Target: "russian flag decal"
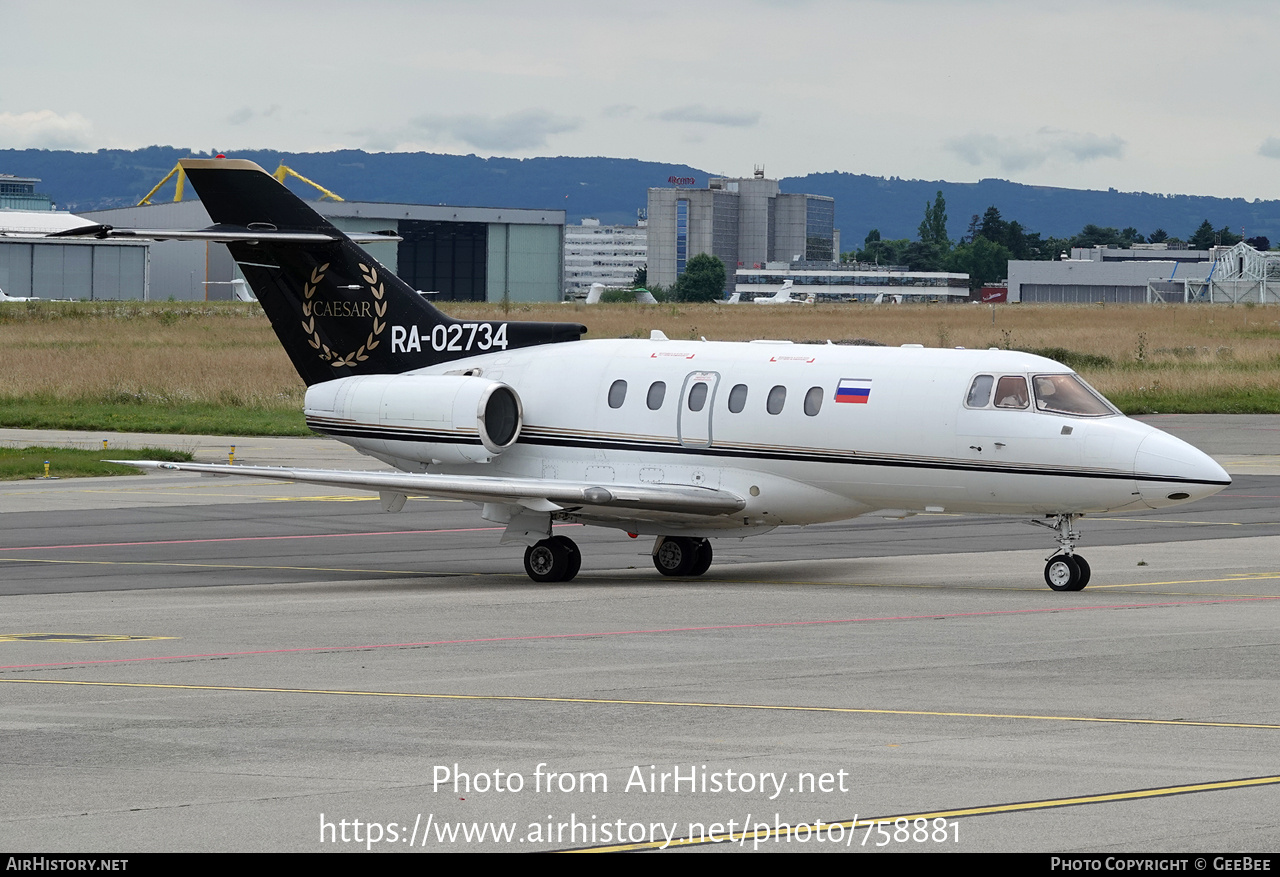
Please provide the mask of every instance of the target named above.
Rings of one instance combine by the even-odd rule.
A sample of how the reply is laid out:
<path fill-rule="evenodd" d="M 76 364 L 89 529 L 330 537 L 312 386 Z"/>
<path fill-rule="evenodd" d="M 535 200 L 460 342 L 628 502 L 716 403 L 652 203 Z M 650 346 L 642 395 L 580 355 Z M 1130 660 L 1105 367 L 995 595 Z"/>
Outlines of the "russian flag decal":
<path fill-rule="evenodd" d="M 840 379 L 834 400 L 839 403 L 856 403 L 865 404 L 869 402 L 872 379 Z"/>

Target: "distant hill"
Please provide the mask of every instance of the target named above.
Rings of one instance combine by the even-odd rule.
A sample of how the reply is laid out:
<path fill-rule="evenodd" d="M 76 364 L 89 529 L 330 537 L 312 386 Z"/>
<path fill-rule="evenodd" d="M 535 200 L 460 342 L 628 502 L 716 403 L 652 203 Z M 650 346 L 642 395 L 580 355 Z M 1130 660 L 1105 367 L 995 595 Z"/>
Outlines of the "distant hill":
<path fill-rule="evenodd" d="M 1280 201 L 1232 199 L 1201 196 L 1131 193 L 1032 186 L 987 178 L 976 183 L 909 180 L 842 173 L 821 173 L 780 181 L 784 191 L 829 195 L 836 199 L 837 225 L 842 231 L 842 250 L 860 247 L 868 230 L 878 227 L 883 238 L 915 238 L 927 204 L 942 190 L 947 206 L 949 236 L 954 240 L 966 233 L 971 217 L 995 205 L 1005 220 L 1017 220 L 1029 232 L 1040 232 L 1042 236 L 1071 237 L 1089 223 L 1121 229 L 1132 226 L 1145 236 L 1162 227 L 1170 236 L 1189 238 L 1205 218 L 1216 228 L 1227 226 L 1238 233 L 1243 225 L 1246 237 L 1261 235 L 1280 241 Z"/>
<path fill-rule="evenodd" d="M 629 159 L 567 157 L 515 159 L 421 153 L 369 153 L 355 149 L 324 153 L 287 153 L 265 150 L 233 152 L 272 171 L 281 162 L 350 200 L 564 209 L 571 224 L 589 215 L 611 224 L 634 224 L 637 209 L 645 206 L 648 188 L 667 186 L 669 177 L 692 177 L 699 188 L 720 171 Z M 1119 228 L 1132 226 L 1145 235 L 1160 227 L 1173 236 L 1188 238 L 1205 218 L 1213 225 L 1280 240 L 1280 202 L 1039 187 L 992 179 L 971 183 L 912 180 L 835 172 L 781 179 L 782 191 L 834 196 L 844 250 L 860 246 L 868 230 L 878 227 L 883 238 L 914 238 L 927 202 L 941 189 L 947 204 L 950 237 L 963 236 L 971 217 L 995 204 L 1005 220 L 1017 220 L 1029 231 L 1062 238 L 1077 233 L 1088 223 Z M 135 205 L 182 157 L 200 153 L 172 147 L 155 146 L 137 150 L 102 150 L 92 153 L 40 150 L 0 150 L 0 173 L 42 178 L 38 190 L 52 197 L 60 209 L 80 211 Z M 315 192 L 293 182 L 291 188 L 308 198 Z M 172 198 L 172 181 L 157 198 Z"/>

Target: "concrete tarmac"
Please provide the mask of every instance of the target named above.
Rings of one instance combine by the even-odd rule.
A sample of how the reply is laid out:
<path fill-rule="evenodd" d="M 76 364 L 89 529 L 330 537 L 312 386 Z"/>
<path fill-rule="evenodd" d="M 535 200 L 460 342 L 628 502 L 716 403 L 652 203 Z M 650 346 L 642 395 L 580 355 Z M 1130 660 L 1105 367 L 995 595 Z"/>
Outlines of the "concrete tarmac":
<path fill-rule="evenodd" d="M 497 547 L 499 531 L 465 503 L 414 499 L 399 516 L 382 513 L 375 498 L 280 483 L 173 475 L 0 484 L 0 834 L 11 852 L 526 850 L 668 845 L 702 851 L 813 851 L 1276 852 L 1280 769 L 1280 418 L 1156 420 L 1219 457 L 1237 479 L 1228 491 L 1188 507 L 1083 521 L 1093 580 L 1085 592 L 1055 594 L 1041 580 L 1049 535 L 1018 520 L 942 515 L 805 528 L 715 543 L 716 563 L 701 580 L 662 579 L 651 566 L 648 542 L 601 529 L 565 528 L 584 551 L 583 571 L 571 584 L 534 585 L 522 573 L 519 547 Z M 110 436 L 110 443 L 194 442 L 200 459 L 224 460 L 229 444 L 244 463 L 370 468 L 376 465 L 329 440 Z M 0 432 L 5 443 L 97 442 L 104 436 Z"/>

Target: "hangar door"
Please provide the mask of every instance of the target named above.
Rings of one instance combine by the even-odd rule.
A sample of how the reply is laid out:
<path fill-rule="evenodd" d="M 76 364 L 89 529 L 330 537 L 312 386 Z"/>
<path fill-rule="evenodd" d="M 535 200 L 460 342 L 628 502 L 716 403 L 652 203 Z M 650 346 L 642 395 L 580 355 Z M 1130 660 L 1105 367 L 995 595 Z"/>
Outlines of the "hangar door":
<path fill-rule="evenodd" d="M 440 292 L 432 299 L 448 301 L 484 301 L 486 297 L 487 238 L 488 226 L 484 223 L 473 223 L 415 220 L 401 220 L 397 230 L 403 239 L 398 245 L 397 260 L 398 272 L 402 279 L 418 290 Z"/>

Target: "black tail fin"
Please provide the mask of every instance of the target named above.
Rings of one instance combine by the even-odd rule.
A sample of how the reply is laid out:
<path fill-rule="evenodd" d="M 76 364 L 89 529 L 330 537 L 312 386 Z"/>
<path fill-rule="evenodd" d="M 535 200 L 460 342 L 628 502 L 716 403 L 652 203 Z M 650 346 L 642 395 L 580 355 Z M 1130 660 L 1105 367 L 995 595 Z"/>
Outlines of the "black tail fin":
<path fill-rule="evenodd" d="M 180 163 L 217 227 L 262 233 L 260 240 L 228 242 L 228 249 L 257 296 L 299 374 L 308 385 L 351 375 L 397 373 L 484 353 L 580 339 L 586 329 L 581 324 L 456 320 L 443 314 L 252 161 L 221 159 L 185 159 Z"/>

